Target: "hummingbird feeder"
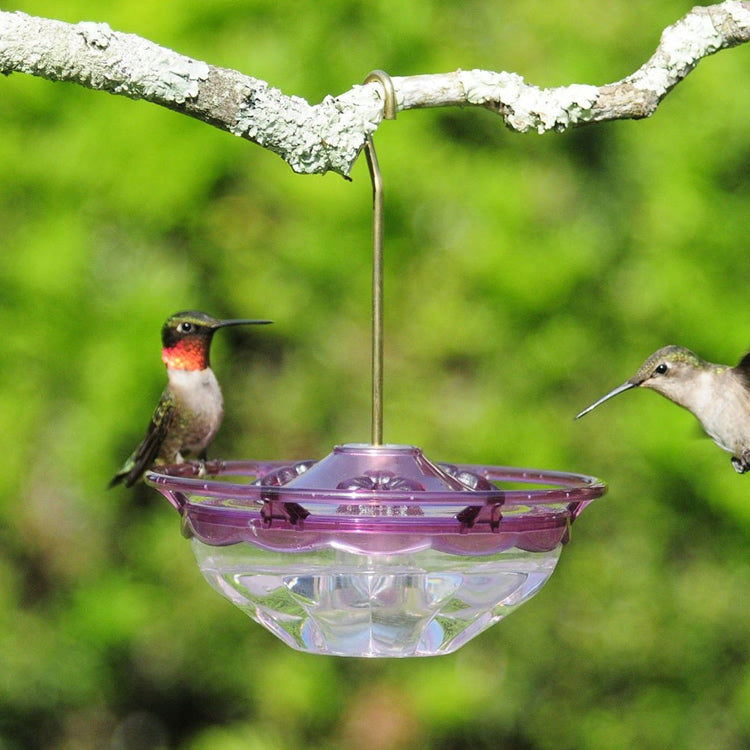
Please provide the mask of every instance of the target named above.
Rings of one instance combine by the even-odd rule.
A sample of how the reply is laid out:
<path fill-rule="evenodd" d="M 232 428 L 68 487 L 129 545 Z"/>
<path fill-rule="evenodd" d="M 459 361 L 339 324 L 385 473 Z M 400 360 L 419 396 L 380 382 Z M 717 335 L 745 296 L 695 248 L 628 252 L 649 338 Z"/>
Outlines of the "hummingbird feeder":
<path fill-rule="evenodd" d="M 569 527 L 589 503 L 606 493 L 606 484 L 593 477 L 573 473 L 433 462 L 416 446 L 383 444 L 382 407 L 383 359 L 383 186 L 373 142 L 368 135 L 365 148 L 373 189 L 372 443 L 338 445 L 321 460 L 207 462 L 204 468 L 188 463 L 147 471 L 146 481 L 162 493 L 181 514 L 183 531 L 191 544 L 200 569 L 212 587 L 294 649 L 324 655 L 372 657 L 428 656 L 451 653 L 529 600 L 548 581 L 569 538 Z M 385 92 L 384 118 L 395 119 L 395 93 L 389 75 L 375 70 L 364 82 L 379 81 Z"/>

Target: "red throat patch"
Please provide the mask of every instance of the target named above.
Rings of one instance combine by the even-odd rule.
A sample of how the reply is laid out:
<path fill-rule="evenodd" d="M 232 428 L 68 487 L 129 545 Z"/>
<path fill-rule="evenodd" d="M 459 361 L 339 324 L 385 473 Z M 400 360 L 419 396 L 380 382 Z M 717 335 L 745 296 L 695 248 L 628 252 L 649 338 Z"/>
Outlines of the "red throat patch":
<path fill-rule="evenodd" d="M 205 369 L 208 365 L 208 354 L 205 342 L 197 338 L 185 338 L 180 341 L 174 346 L 169 348 L 165 347 L 162 350 L 162 359 L 166 366 L 171 369 L 192 371 Z"/>

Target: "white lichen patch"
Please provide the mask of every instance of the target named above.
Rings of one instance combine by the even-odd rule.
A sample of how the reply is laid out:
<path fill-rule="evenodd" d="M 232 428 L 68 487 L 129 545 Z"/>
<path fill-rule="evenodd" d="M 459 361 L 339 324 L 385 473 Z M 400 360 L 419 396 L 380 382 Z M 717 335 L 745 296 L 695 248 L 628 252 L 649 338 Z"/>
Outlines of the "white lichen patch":
<path fill-rule="evenodd" d="M 502 110 L 506 124 L 515 131 L 524 132 L 535 130 L 540 133 L 552 130 L 561 130 L 586 119 L 598 97 L 599 89 L 595 86 L 576 84 L 565 87 L 543 89 L 526 83 L 520 75 L 506 72 L 496 73 L 478 70 L 473 70 L 460 73 L 467 99 L 470 103 L 484 105 L 491 104 Z"/>
<path fill-rule="evenodd" d="M 0 72 L 16 70 L 27 72 L 54 80 L 74 80 L 90 87 L 106 89 L 113 93 L 171 104 L 181 104 L 198 95 L 201 83 L 207 79 L 210 67 L 204 62 L 193 60 L 135 35 L 113 31 L 106 23 L 85 22 L 69 24 L 51 19 L 36 18 L 22 13 L 0 12 Z"/>
<path fill-rule="evenodd" d="M 693 65 L 699 58 L 715 52 L 722 47 L 722 36 L 713 23 L 711 17 L 708 13 L 695 13 L 687 16 L 679 22 L 665 29 L 661 40 L 664 59 L 670 67 L 689 65 Z"/>
<path fill-rule="evenodd" d="M 698 64 L 701 59 L 718 51 L 727 45 L 727 39 L 723 29 L 717 23 L 716 9 L 720 7 L 739 27 L 750 28 L 750 12 L 742 2 L 726 2 L 720 5 L 707 8 L 699 7 L 676 23 L 664 30 L 657 52 L 652 59 L 632 75 L 628 80 L 637 88 L 652 92 L 661 97 Z"/>
<path fill-rule="evenodd" d="M 722 5 L 726 8 L 727 13 L 731 16 L 735 23 L 739 26 L 747 28 L 750 27 L 750 8 L 748 8 L 747 4 L 738 0 L 729 0 Z"/>
<path fill-rule="evenodd" d="M 319 173 L 334 171 L 346 176 L 350 171 L 363 145 L 365 135 L 374 131 L 382 116 L 382 102 L 376 99 L 371 87 L 357 87 L 341 97 L 327 96 L 320 104 L 313 106 L 299 97 L 286 95 L 261 81 L 254 87 L 245 89 L 240 96 L 242 100 L 230 132 L 249 139 L 281 155 L 296 173 Z M 355 107 L 352 99 L 358 100 Z"/>
<path fill-rule="evenodd" d="M 109 52 L 117 55 L 117 66 L 119 82 L 112 91 L 136 98 L 154 99 L 167 103 L 183 103 L 198 96 L 201 83 L 208 79 L 209 67 L 207 63 L 189 58 L 136 36 L 127 34 L 117 34 L 116 44 L 118 50 L 112 50 L 113 44 L 109 45 Z"/>
<path fill-rule="evenodd" d="M 467 102 L 471 104 L 482 105 L 492 102 L 506 103 L 517 100 L 526 84 L 522 76 L 514 73 L 476 70 L 460 71 L 459 76 L 466 95 Z"/>
<path fill-rule="evenodd" d="M 76 29 L 80 34 L 88 45 L 101 49 L 106 49 L 109 45 L 114 33 L 107 23 L 80 22 L 76 25 Z"/>

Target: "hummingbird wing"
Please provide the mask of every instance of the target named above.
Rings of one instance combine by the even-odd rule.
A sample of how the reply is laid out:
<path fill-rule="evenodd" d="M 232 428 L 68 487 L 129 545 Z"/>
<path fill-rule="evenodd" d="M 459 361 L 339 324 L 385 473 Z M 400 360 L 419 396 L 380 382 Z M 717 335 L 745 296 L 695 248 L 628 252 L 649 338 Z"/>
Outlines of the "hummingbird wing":
<path fill-rule="evenodd" d="M 125 487 L 132 487 L 145 471 L 153 465 L 157 458 L 161 447 L 166 437 L 175 412 L 175 399 L 169 388 L 165 389 L 153 414 L 145 437 L 111 481 L 109 488 L 124 481 Z"/>

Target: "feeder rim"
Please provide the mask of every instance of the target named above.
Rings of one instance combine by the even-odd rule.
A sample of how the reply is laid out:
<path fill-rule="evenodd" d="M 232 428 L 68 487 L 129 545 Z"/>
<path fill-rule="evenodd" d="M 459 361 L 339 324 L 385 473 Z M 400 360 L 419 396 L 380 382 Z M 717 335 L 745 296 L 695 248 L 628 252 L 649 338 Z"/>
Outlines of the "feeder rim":
<path fill-rule="evenodd" d="M 320 489 L 217 480 L 215 476 L 242 476 L 258 478 L 279 469 L 308 461 L 286 460 L 238 460 L 206 462 L 205 467 L 211 476 L 199 476 L 201 465 L 193 462 L 151 468 L 145 474 L 146 481 L 155 488 L 201 496 L 205 498 L 244 499 L 254 501 L 275 500 L 287 502 L 312 501 L 355 503 L 376 502 L 381 505 L 397 505 L 406 502 L 425 504 L 441 504 L 469 502 L 473 505 L 543 505 L 587 501 L 601 497 L 607 490 L 606 484 L 598 477 L 574 472 L 503 466 L 481 466 L 441 461 L 459 470 L 478 474 L 491 482 L 511 482 L 553 486 L 545 489 L 522 489 L 458 490 L 437 491 L 346 489 Z"/>

